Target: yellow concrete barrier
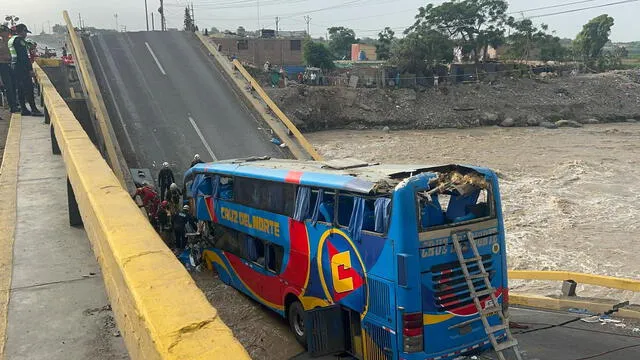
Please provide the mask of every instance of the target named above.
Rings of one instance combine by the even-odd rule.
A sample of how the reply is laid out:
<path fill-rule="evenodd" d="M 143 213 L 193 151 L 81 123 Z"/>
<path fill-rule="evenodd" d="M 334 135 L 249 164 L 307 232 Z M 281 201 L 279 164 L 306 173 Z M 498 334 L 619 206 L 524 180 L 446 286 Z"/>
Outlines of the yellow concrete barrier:
<path fill-rule="evenodd" d="M 63 11 L 63 15 L 67 28 L 70 40 L 71 50 L 74 56 L 76 66 L 82 83 L 87 92 L 88 98 L 88 103 L 91 115 L 95 117 L 98 125 L 98 129 L 105 146 L 108 161 L 120 182 L 123 187 L 133 187 L 127 167 L 120 160 L 122 157 L 120 153 L 120 149 L 112 129 L 107 111 L 90 63 L 83 43 L 74 28 L 67 11 Z"/>
<path fill-rule="evenodd" d="M 36 65 L 35 70 L 42 86 L 44 99 L 64 161 L 68 176 L 75 194 L 86 231 L 102 270 L 106 289 L 120 330 L 132 359 L 182 359 L 186 360 L 211 359 L 249 359 L 248 354 L 236 339 L 183 267 L 157 234 L 121 185 L 115 175 L 42 70 Z"/>
<path fill-rule="evenodd" d="M 523 306 L 535 308 L 565 311 L 571 308 L 580 309 L 586 309 L 594 313 L 603 313 L 612 309 L 616 302 L 612 300 L 607 301 L 594 299 L 587 299 L 576 297 L 550 297 L 531 294 L 521 294 L 509 293 L 509 304 L 514 305 Z M 631 319 L 640 319 L 640 308 L 636 305 L 630 305 L 632 306 L 620 308 L 615 314 L 621 317 Z"/>
<path fill-rule="evenodd" d="M 57 67 L 61 66 L 62 62 L 62 60 L 61 59 L 53 58 L 37 58 L 36 61 L 41 67 Z"/>
<path fill-rule="evenodd" d="M 20 144 L 21 122 L 21 116 L 18 114 L 13 114 L 11 120 L 0 168 L 0 213 L 0 331 L 0 359 L 3 359 L 4 348 L 6 333 L 8 304 L 11 286 L 13 249 L 16 222 L 17 180 L 19 161 Z"/>
<path fill-rule="evenodd" d="M 291 132 L 301 145 L 309 154 L 314 160 L 322 161 L 322 156 L 318 153 L 297 128 L 270 98 L 255 79 L 253 78 L 239 61 L 236 58 L 233 62 L 234 66 L 251 85 L 254 90 L 273 112 Z"/>
<path fill-rule="evenodd" d="M 640 280 L 598 275 L 564 271 L 545 271 L 523 270 L 509 270 L 508 275 L 509 279 L 534 280 L 561 281 L 568 280 L 572 280 L 578 283 L 631 291 L 640 292 Z"/>

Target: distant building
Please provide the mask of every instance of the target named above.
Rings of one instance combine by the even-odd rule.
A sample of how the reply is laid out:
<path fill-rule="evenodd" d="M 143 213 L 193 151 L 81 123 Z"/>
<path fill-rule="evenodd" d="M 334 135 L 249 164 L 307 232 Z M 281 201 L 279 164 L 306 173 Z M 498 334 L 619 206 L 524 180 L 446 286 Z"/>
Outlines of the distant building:
<path fill-rule="evenodd" d="M 216 33 L 212 38 L 215 43 L 220 45 L 223 53 L 231 56 L 234 55 L 242 61 L 247 62 L 259 67 L 268 61 L 274 66 L 285 65 L 303 65 L 303 52 L 302 50 L 304 38 L 256 38 L 232 36 L 228 35 L 219 37 Z"/>
<path fill-rule="evenodd" d="M 377 61 L 377 56 L 376 49 L 375 45 L 361 44 L 352 44 L 351 49 L 351 59 L 354 61 Z"/>

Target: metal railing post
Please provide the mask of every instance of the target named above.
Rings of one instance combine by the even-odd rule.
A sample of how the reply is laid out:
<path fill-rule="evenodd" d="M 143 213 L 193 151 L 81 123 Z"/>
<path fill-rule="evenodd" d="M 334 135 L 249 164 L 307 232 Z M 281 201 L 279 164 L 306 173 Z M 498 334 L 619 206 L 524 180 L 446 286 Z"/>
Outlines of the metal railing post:
<path fill-rule="evenodd" d="M 61 151 L 58 143 L 56 137 L 53 124 L 52 123 L 50 127 L 51 139 L 52 149 L 52 153 L 56 155 L 61 155 Z"/>

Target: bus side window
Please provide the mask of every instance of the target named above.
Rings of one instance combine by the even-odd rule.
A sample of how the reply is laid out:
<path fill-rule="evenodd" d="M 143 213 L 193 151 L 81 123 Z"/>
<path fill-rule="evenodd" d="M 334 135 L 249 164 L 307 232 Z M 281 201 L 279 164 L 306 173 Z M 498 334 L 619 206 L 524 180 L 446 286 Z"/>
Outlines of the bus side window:
<path fill-rule="evenodd" d="M 220 177 L 220 181 L 217 191 L 218 189 L 218 198 L 222 200 L 232 200 L 234 199 L 233 184 L 234 182 L 232 177 L 228 177 L 222 176 Z"/>
<path fill-rule="evenodd" d="M 266 268 L 271 271 L 277 274 L 281 271 L 284 254 L 284 247 L 271 243 L 266 245 L 267 249 L 267 261 Z"/>
<path fill-rule="evenodd" d="M 217 226 L 216 229 L 219 230 L 217 237 L 214 239 L 215 247 L 222 250 L 233 254 L 238 256 L 242 256 L 242 245 L 239 238 L 240 234 L 236 231 L 222 226 Z"/>
<path fill-rule="evenodd" d="M 340 194 L 338 198 L 338 224 L 342 226 L 349 226 L 351 222 L 351 218 L 354 210 L 354 199 L 359 199 L 364 200 L 364 208 L 362 214 L 362 230 L 373 232 L 384 233 L 386 229 L 386 220 L 388 220 L 388 215 L 379 212 L 384 212 L 388 210 L 388 205 L 379 205 L 378 214 L 381 218 L 379 222 L 378 229 L 376 229 L 376 198 L 367 198 L 344 194 Z"/>
<path fill-rule="evenodd" d="M 317 221 L 328 223 L 333 223 L 334 216 L 335 202 L 335 192 L 330 190 L 322 190 L 322 196 L 318 204 L 318 198 L 320 194 L 320 189 L 312 189 L 311 194 L 311 199 L 310 203 L 313 210 L 311 214 L 313 216 L 317 211 Z"/>
<path fill-rule="evenodd" d="M 248 260 L 258 264 L 263 267 L 265 263 L 265 245 L 263 241 L 254 237 L 244 234 L 243 234 L 245 242 L 245 258 Z"/>

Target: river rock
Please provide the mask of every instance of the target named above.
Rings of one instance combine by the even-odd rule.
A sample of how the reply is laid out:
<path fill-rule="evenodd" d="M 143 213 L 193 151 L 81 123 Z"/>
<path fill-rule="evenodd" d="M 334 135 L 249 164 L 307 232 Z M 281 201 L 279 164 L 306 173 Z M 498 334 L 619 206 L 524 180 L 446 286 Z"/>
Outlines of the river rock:
<path fill-rule="evenodd" d="M 559 120 L 555 122 L 555 125 L 558 127 L 571 127 L 578 128 L 583 126 L 583 125 L 576 121 L 570 120 Z"/>
<path fill-rule="evenodd" d="M 384 126 L 382 130 L 384 133 L 388 133 L 390 132 L 390 128 L 388 126 Z"/>
<path fill-rule="evenodd" d="M 507 118 L 499 124 L 501 125 L 499 126 L 506 127 L 512 127 L 515 125 L 515 121 L 514 119 L 509 117 L 510 118 Z"/>
<path fill-rule="evenodd" d="M 541 116 L 533 114 L 529 115 L 528 115 L 526 119 L 526 124 L 529 126 L 538 126 L 542 121 L 543 123 L 543 119 Z"/>
<path fill-rule="evenodd" d="M 542 127 L 549 129 L 556 129 L 559 127 L 554 123 L 546 121 L 541 121 L 543 122 L 540 122 L 539 126 Z"/>
<path fill-rule="evenodd" d="M 637 123 L 637 120 L 633 119 L 626 119 L 626 122 L 629 123 Z"/>
<path fill-rule="evenodd" d="M 580 120 L 580 123 L 585 124 L 598 124 L 599 122 L 600 121 L 594 118 L 587 118 L 589 119 L 584 119 Z"/>
<path fill-rule="evenodd" d="M 498 124 L 499 120 L 499 115 L 494 113 L 486 112 L 482 115 L 482 116 L 480 120 L 481 125 L 488 126 L 490 126 Z"/>

